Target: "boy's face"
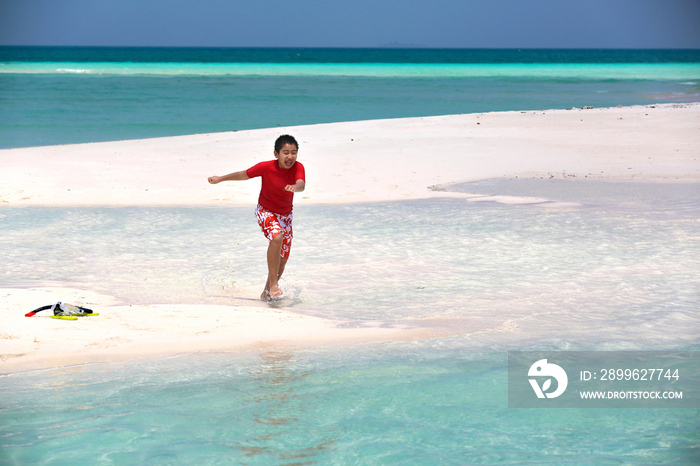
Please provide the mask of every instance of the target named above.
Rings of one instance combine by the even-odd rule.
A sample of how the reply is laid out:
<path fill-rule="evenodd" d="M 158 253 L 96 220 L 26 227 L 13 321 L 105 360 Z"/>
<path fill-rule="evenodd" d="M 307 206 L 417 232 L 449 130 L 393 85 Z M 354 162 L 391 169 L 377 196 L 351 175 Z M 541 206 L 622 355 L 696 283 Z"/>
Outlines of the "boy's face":
<path fill-rule="evenodd" d="M 278 161 L 279 167 L 283 169 L 290 169 L 294 164 L 296 162 L 298 149 L 295 145 L 291 144 L 285 144 L 279 152 L 275 151 L 275 157 Z"/>

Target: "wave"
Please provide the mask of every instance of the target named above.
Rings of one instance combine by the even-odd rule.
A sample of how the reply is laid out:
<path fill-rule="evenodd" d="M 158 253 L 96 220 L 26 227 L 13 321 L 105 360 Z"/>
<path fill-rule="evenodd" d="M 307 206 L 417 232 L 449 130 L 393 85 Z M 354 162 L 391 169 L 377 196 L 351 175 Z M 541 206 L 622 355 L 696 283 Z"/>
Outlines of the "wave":
<path fill-rule="evenodd" d="M 71 74 L 135 76 L 287 76 L 326 77 L 429 78 L 491 78 L 577 79 L 594 80 L 668 80 L 689 82 L 700 79 L 700 63 L 642 64 L 633 63 L 617 64 L 443 64 L 333 63 L 315 64 L 281 63 L 125 63 L 95 62 L 91 63 L 49 62 L 11 62 L 0 64 L 0 74 Z"/>

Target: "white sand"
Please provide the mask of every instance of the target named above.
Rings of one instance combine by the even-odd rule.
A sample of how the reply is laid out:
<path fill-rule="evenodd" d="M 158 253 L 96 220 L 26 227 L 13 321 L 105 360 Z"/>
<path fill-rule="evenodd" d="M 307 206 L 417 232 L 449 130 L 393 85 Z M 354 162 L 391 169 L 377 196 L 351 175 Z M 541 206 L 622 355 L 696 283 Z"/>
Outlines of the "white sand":
<path fill-rule="evenodd" d="M 700 181 L 700 103 L 615 108 L 511 112 L 344 123 L 104 143 L 0 150 L 0 206 L 153 205 L 254 205 L 259 191 L 259 180 L 208 185 L 206 177 L 241 170 L 272 157 L 274 138 L 283 133 L 293 134 L 300 142 L 299 161 L 306 165 L 307 190 L 295 196 L 295 204 L 345 203 L 413 199 L 450 195 L 482 200 L 482 196 L 441 192 L 439 188 L 450 184 L 499 177 L 565 177 L 659 181 Z M 123 358 L 146 357 L 196 351 L 248 351 L 271 345 L 296 346 L 367 343 L 445 335 L 445 331 L 427 326 L 342 328 L 337 323 L 280 310 L 241 306 L 153 305 L 128 307 L 118 306 L 111 298 L 81 290 L 34 288 L 26 289 L 1 289 L 0 373 Z M 59 300 L 95 308 L 101 315 L 70 322 L 42 317 L 46 311 L 33 318 L 24 317 L 27 302 L 51 303 Z M 490 197 L 501 202 L 530 202 L 534 200 Z M 477 323 L 470 330 L 489 330 L 488 325 Z"/>
<path fill-rule="evenodd" d="M 192 352 L 223 352 L 254 351 L 269 348 L 364 344 L 399 340 L 420 339 L 446 335 L 446 330 L 416 326 L 381 327 L 371 323 L 356 327 L 339 327 L 337 322 L 292 313 L 283 310 L 249 306 L 165 305 L 117 306 L 111 297 L 69 288 L 30 288 L 26 289 L 0 289 L 3 304 L 0 314 L 3 323 L 0 335 L 0 373 L 115 360 L 162 356 Z M 100 315 L 71 321 L 50 318 L 50 311 L 42 311 L 29 318 L 23 315 L 29 311 L 25 303 L 34 301 L 50 303 L 57 301 L 57 297 L 71 303 L 80 303 L 95 310 Z"/>
<path fill-rule="evenodd" d="M 579 110 L 555 110 L 532 112 L 510 112 L 343 123 L 116 142 L 0 150 L 0 204 L 15 206 L 42 205 L 249 205 L 256 203 L 260 181 L 234 182 L 210 186 L 206 177 L 245 169 L 260 161 L 273 159 L 273 141 L 281 133 L 292 133 L 300 142 L 299 160 L 307 167 L 307 191 L 295 197 L 295 206 L 310 203 L 341 203 L 424 198 L 435 195 L 428 187 L 497 177 L 566 176 L 630 179 L 697 179 L 700 175 L 700 103 L 694 104 Z"/>

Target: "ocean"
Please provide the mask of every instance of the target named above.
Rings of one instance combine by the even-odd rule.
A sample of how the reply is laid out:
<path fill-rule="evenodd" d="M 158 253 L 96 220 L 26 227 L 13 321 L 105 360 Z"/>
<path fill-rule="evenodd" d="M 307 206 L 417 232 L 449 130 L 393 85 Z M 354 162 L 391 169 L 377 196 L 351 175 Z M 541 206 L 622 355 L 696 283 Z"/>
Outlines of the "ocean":
<path fill-rule="evenodd" d="M 329 49 L 217 49 L 0 47 L 0 148 L 82 143 L 348 121 L 516 110 L 532 110 L 591 106 L 603 107 L 700 100 L 700 50 L 605 51 L 525 50 Z"/>
<path fill-rule="evenodd" d="M 249 354 L 218 353 L 71 367 L 0 376 L 0 464 L 378 464 L 557 464 L 699 464 L 700 413 L 699 409 L 517 409 L 508 407 L 508 350 L 593 351 L 668 350 L 697 352 L 700 311 L 700 188 L 697 183 L 650 184 L 593 180 L 499 180 L 452 185 L 454 191 L 542 198 L 553 202 L 511 205 L 451 198 L 411 201 L 296 208 L 294 254 L 281 286 L 296 297 L 283 307 L 294 312 L 346 321 L 348 325 L 427 325 L 449 329 L 455 336 L 357 347 L 292 350 L 276 347 Z M 695 101 L 700 99 L 700 51 L 677 51 L 218 49 L 82 49 L 0 48 L 2 147 L 88 142 L 341 121 L 510 110 L 629 105 Z M 62 284 L 113 295 L 126 304 L 171 303 L 241 304 L 240 298 L 260 291 L 265 243 L 252 216 L 252 208 L 131 207 L 19 208 L 0 207 L 0 288 Z M 291 115 L 276 111 L 281 101 L 295 104 Z M 473 330 L 473 322 L 483 323 L 488 330 Z"/>

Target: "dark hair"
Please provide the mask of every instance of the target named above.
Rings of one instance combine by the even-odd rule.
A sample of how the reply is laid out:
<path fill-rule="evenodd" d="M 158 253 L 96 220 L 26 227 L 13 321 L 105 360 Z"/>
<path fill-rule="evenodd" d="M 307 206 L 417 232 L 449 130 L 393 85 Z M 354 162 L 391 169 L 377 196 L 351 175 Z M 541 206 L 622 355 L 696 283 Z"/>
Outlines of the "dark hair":
<path fill-rule="evenodd" d="M 275 152 L 279 153 L 279 152 L 286 144 L 295 145 L 298 151 L 299 148 L 299 144 L 293 136 L 289 135 L 280 135 L 275 142 Z"/>

